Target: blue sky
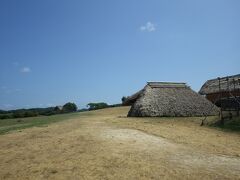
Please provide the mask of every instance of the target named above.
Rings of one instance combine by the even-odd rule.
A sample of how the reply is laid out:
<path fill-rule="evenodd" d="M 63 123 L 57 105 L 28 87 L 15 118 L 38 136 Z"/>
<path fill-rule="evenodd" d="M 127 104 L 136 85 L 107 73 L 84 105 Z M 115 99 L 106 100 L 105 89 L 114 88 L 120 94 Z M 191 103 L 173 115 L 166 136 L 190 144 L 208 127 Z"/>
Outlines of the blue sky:
<path fill-rule="evenodd" d="M 147 81 L 164 81 L 185 82 L 197 91 L 207 79 L 240 73 L 240 1 L 236 0 L 136 0 L 73 0 L 69 1 L 57 0 L 0 0 L 0 109 L 9 109 L 52 106 L 62 104 L 69 101 L 75 102 L 79 107 L 83 107 L 89 102 L 96 102 L 119 103 L 122 96 L 130 95 L 144 86 Z"/>

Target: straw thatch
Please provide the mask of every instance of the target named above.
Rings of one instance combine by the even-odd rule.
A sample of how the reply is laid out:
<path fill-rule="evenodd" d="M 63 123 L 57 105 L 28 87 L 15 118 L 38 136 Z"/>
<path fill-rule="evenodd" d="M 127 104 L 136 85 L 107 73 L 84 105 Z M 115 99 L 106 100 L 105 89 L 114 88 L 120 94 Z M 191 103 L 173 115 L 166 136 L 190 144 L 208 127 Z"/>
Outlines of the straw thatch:
<path fill-rule="evenodd" d="M 180 116 L 197 116 L 214 115 L 218 114 L 218 108 L 205 98 L 200 95 L 192 90 L 184 83 L 176 83 L 154 82 L 150 82 L 140 91 L 132 96 L 126 98 L 124 103 L 129 104 L 127 103 L 132 102 L 132 106 L 127 116 L 145 117 L 164 116 L 173 116 L 171 117 Z"/>
<path fill-rule="evenodd" d="M 220 78 L 220 90 L 219 87 L 219 80 L 218 78 L 209 80 L 202 86 L 199 92 L 199 93 L 203 95 L 216 93 L 223 92 L 234 91 L 238 89 L 240 89 L 240 74 L 235 75 L 226 77 Z"/>
<path fill-rule="evenodd" d="M 144 89 L 141 90 L 131 96 L 128 96 L 122 103 L 122 105 L 126 106 L 131 105 L 135 102 L 138 97 L 143 93 Z"/>

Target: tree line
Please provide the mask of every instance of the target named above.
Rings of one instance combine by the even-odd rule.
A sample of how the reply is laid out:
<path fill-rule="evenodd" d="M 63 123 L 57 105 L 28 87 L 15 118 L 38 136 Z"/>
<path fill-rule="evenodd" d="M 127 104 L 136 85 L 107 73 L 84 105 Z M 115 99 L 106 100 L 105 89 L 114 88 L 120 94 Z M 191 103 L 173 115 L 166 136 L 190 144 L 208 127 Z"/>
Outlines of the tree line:
<path fill-rule="evenodd" d="M 19 118 L 30 117 L 41 116 L 48 116 L 52 115 L 65 113 L 76 112 L 77 110 L 77 105 L 74 103 L 69 102 L 61 106 L 52 107 L 42 108 L 38 108 L 24 109 L 10 110 L 8 111 L 0 110 L 0 119 L 4 119 Z"/>
<path fill-rule="evenodd" d="M 43 108 L 39 108 L 23 109 L 11 110 L 7 111 L 3 110 L 0 110 L 0 119 L 4 119 L 21 118 L 30 117 L 43 116 L 47 116 L 59 114 L 74 112 L 79 111 L 77 112 L 89 111 L 107 108 L 114 107 L 118 107 L 122 105 L 123 104 L 118 104 L 108 105 L 107 103 L 101 102 L 93 103 L 89 103 L 87 104 L 87 108 L 79 109 L 78 111 L 77 105 L 74 103 L 69 102 L 61 106 L 51 107 Z"/>
<path fill-rule="evenodd" d="M 122 104 L 118 104 L 108 105 L 109 104 L 102 102 L 98 102 L 100 103 L 91 103 L 87 104 L 88 109 L 89 111 L 93 110 L 104 109 L 104 108 L 117 107 L 122 106 Z"/>

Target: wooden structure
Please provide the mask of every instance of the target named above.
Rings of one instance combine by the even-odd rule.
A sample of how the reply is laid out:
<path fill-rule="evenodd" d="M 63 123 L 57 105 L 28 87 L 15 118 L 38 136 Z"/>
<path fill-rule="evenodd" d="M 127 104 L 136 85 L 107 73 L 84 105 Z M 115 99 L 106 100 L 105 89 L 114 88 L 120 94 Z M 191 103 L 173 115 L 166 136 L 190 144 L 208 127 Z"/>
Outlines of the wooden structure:
<path fill-rule="evenodd" d="M 205 82 L 201 89 L 200 88 L 199 94 L 204 95 L 205 95 L 207 99 L 214 103 L 216 105 L 221 108 L 221 119 L 223 119 L 223 112 L 231 117 L 234 115 L 239 116 L 240 104 L 240 74 L 219 78 L 209 80 Z"/>

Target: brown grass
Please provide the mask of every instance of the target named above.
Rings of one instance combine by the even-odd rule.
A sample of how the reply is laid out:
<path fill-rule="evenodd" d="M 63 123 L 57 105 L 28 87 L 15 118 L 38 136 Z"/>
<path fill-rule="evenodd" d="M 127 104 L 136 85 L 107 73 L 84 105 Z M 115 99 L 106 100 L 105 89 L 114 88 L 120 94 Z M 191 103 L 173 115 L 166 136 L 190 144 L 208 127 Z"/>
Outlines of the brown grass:
<path fill-rule="evenodd" d="M 221 130 L 205 127 L 200 127 L 200 118 L 125 118 L 129 107 L 119 107 L 83 113 L 78 117 L 74 117 L 70 120 L 52 124 L 47 127 L 36 127 L 0 136 L 0 179 L 111 179 L 240 179 L 240 134 L 238 133 L 220 131 Z"/>

